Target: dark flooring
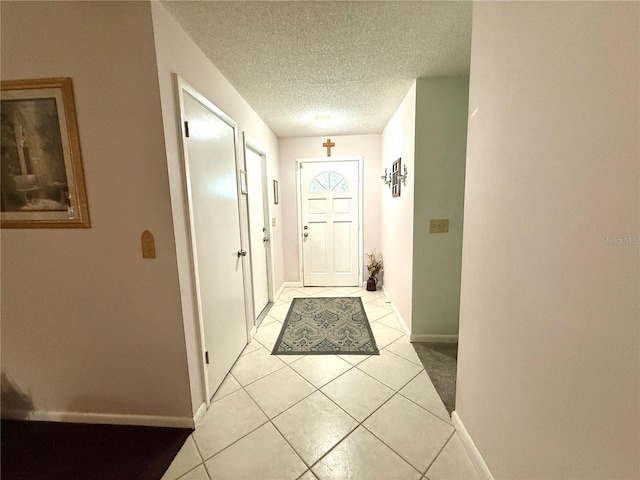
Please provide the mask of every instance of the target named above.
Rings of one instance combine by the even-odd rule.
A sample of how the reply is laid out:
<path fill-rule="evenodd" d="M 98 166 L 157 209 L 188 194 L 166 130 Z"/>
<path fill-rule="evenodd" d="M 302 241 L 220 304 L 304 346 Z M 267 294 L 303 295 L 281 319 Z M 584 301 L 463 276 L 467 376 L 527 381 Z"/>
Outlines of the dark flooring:
<path fill-rule="evenodd" d="M 412 343 L 427 373 L 432 381 L 448 412 L 451 414 L 455 408 L 456 379 L 457 369 L 457 343 Z"/>
<path fill-rule="evenodd" d="M 11 421 L 3 420 L 0 427 L 1 445 L 1 459 L 0 478 L 6 480 L 159 480 L 192 431 L 187 429 L 109 425 L 101 425 L 30 421 Z"/>

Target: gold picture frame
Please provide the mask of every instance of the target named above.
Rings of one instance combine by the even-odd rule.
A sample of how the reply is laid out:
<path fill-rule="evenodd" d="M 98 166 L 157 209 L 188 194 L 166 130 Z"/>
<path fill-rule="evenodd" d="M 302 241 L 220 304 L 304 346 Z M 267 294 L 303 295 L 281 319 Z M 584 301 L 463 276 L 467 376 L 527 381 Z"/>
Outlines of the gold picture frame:
<path fill-rule="evenodd" d="M 0 227 L 5 228 L 90 228 L 90 222 L 71 77 L 23 80 L 1 81 L 1 124 Z"/>

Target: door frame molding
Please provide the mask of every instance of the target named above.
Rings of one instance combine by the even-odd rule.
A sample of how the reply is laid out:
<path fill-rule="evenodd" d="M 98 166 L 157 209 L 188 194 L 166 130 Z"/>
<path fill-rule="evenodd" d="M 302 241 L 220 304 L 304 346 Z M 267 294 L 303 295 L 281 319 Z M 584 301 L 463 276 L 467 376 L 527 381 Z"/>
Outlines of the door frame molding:
<path fill-rule="evenodd" d="M 364 253 L 363 249 L 364 239 L 363 233 L 364 229 L 363 218 L 363 214 L 364 204 L 363 200 L 364 166 L 364 156 L 340 156 L 338 157 L 323 157 L 301 158 L 296 159 L 296 193 L 297 215 L 299 280 L 301 285 L 304 285 L 303 256 L 302 232 L 301 177 L 301 164 L 306 163 L 334 163 L 348 161 L 358 161 L 358 191 L 359 207 L 358 218 L 359 226 L 358 230 L 359 268 L 359 274 L 358 285 L 362 285 L 363 279 L 363 257 Z"/>
<path fill-rule="evenodd" d="M 197 318 L 196 327 L 198 338 L 200 377 L 205 395 L 204 402 L 208 409 L 214 392 L 210 392 L 205 354 L 206 346 L 202 313 L 201 295 L 197 261 L 197 251 L 194 233 L 191 192 L 190 187 L 189 159 L 188 148 L 185 140 L 185 118 L 184 91 L 190 95 L 233 129 L 236 178 L 236 186 L 238 198 L 238 210 L 240 230 L 240 248 L 244 251 L 242 228 L 242 220 L 240 203 L 241 195 L 238 174 L 239 167 L 238 160 L 238 127 L 236 122 L 204 96 L 196 89 L 178 75 L 174 73 L 176 90 L 176 104 L 178 111 L 179 150 L 181 155 L 182 185 L 186 210 L 185 214 L 187 221 L 189 259 L 191 278 L 193 287 L 194 309 Z M 246 310 L 246 287 L 244 280 L 245 262 L 242 260 L 243 284 Z"/>
<path fill-rule="evenodd" d="M 267 280 L 268 302 L 273 303 L 275 298 L 274 285 L 273 253 L 272 228 L 270 220 L 271 216 L 271 205 L 269 201 L 268 178 L 268 164 L 266 154 L 246 139 L 246 132 L 242 131 L 244 163 L 246 171 L 247 161 L 247 150 L 250 150 L 261 158 L 263 205 L 263 210 L 264 222 L 266 229 L 265 234 L 269 239 L 269 247 L 266 254 L 267 266 Z M 253 252 L 250 252 L 250 275 L 252 283 L 251 294 L 251 300 L 252 304 L 251 315 L 253 317 L 255 308 L 255 294 L 253 288 Z M 251 246 L 251 228 L 248 207 L 247 208 L 247 218 L 249 241 Z M 253 327 L 257 329 L 258 323 L 257 318 L 253 318 L 253 323 Z"/>

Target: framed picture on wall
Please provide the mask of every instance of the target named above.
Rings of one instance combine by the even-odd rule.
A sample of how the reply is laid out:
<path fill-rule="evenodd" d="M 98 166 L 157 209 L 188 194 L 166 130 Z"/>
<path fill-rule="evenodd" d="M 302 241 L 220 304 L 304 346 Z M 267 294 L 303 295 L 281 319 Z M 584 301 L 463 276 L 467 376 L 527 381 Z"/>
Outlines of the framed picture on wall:
<path fill-rule="evenodd" d="M 278 182 L 277 180 L 273 180 L 274 199 L 274 204 L 279 204 L 279 195 Z"/>
<path fill-rule="evenodd" d="M 89 228 L 90 224 L 71 78 L 46 78 L 46 79 L 1 81 L 1 163 L 0 223 L 3 228 Z"/>

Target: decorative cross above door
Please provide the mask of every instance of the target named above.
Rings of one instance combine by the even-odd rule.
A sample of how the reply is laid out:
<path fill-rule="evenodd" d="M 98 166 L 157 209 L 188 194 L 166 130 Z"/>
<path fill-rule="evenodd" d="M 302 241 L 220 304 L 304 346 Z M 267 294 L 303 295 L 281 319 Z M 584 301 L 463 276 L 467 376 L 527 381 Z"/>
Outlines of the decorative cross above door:
<path fill-rule="evenodd" d="M 335 143 L 330 141 L 332 140 L 331 139 L 327 139 L 327 142 L 323 143 L 323 147 L 326 147 L 327 149 L 327 157 L 330 157 L 331 155 L 331 148 L 335 146 Z"/>

